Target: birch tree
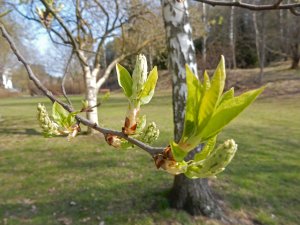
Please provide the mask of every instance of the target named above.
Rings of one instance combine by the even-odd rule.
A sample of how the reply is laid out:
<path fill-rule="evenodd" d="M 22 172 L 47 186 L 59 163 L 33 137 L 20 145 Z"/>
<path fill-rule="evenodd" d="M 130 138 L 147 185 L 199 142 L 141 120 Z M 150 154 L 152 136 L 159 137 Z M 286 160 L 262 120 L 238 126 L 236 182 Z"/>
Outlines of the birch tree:
<path fill-rule="evenodd" d="M 236 62 L 236 55 L 235 38 L 235 8 L 233 5 L 230 10 L 230 17 L 229 32 L 229 36 L 231 51 L 232 57 L 231 55 L 232 61 L 232 68 L 235 69 L 237 67 Z"/>
<path fill-rule="evenodd" d="M 179 141 L 183 130 L 183 126 L 186 97 L 186 85 L 185 81 L 186 77 L 185 70 L 185 63 L 189 66 L 196 75 L 197 73 L 197 67 L 195 55 L 195 49 L 192 38 L 192 31 L 189 19 L 188 5 L 187 1 L 181 2 L 174 0 L 161 0 L 163 17 L 165 23 L 167 44 L 169 51 L 169 56 L 172 78 L 173 109 L 174 131 L 174 136 L 176 141 Z M 193 180 L 189 179 L 183 175 L 176 175 L 171 193 L 170 200 L 172 206 L 178 209 L 184 209 L 194 215 L 204 214 L 205 215 L 214 218 L 221 218 L 222 216 L 221 210 L 216 201 L 210 189 L 207 179 L 197 179 Z M 199 148 L 193 152 L 200 150 Z"/>
<path fill-rule="evenodd" d="M 260 18 L 260 28 L 257 19 L 257 12 L 253 12 L 252 16 L 253 20 L 254 27 L 255 33 L 255 39 L 257 56 L 259 64 L 260 71 L 259 76 L 257 80 L 260 84 L 262 81 L 264 73 L 265 61 L 265 19 L 264 21 L 265 14 L 263 13 L 261 13 Z"/>

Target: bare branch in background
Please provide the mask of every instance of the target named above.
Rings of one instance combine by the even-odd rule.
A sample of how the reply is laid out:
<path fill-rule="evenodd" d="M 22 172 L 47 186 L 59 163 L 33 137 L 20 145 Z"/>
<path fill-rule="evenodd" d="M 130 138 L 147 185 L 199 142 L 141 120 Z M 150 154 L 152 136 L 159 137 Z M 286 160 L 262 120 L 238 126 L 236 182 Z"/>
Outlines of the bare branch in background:
<path fill-rule="evenodd" d="M 40 81 L 34 73 L 31 68 L 17 48 L 12 39 L 6 30 L 3 24 L 0 23 L 0 28 L 2 35 L 7 41 L 9 44 L 11 49 L 18 59 L 24 66 L 31 81 L 32 80 L 39 90 L 40 90 L 53 102 L 57 102 L 62 106 L 69 112 L 73 112 L 74 110 L 72 106 L 63 102 L 59 99 L 53 95 L 53 93 L 46 88 Z M 162 147 L 152 147 L 138 140 L 133 138 L 126 135 L 122 132 L 101 127 L 95 123 L 78 115 L 77 114 L 76 118 L 79 122 L 105 135 L 109 134 L 117 136 L 124 139 L 137 146 L 144 150 L 152 156 L 154 156 L 162 152 L 165 149 Z"/>
<path fill-rule="evenodd" d="M 229 7 L 233 6 L 247 9 L 256 11 L 273 10 L 277 10 L 282 9 L 289 10 L 295 15 L 299 16 L 300 14 L 299 10 L 298 12 L 296 8 L 300 8 L 300 3 L 285 3 L 287 4 L 281 3 L 284 1 L 282 0 L 278 0 L 273 4 L 265 4 L 261 5 L 255 4 L 251 4 L 240 1 L 229 1 L 209 0 L 193 0 L 195 1 L 208 4 L 212 6 L 229 6 Z"/>
<path fill-rule="evenodd" d="M 68 28 L 66 24 L 65 24 L 63 20 L 48 4 L 46 0 L 41 0 L 41 1 L 47 10 L 49 10 L 54 17 L 58 22 L 64 30 L 70 41 L 71 42 L 74 49 L 79 59 L 84 65 L 88 66 L 86 60 L 81 53 L 78 45 L 75 39 L 72 34 L 72 33 Z"/>
<path fill-rule="evenodd" d="M 68 103 L 68 104 L 72 106 L 71 100 L 68 98 L 65 88 L 65 81 L 67 76 L 69 72 L 69 66 L 72 60 L 73 56 L 73 52 L 71 52 L 70 56 L 67 62 L 67 64 L 65 68 L 64 74 L 62 79 L 61 88 L 63 94 Z"/>

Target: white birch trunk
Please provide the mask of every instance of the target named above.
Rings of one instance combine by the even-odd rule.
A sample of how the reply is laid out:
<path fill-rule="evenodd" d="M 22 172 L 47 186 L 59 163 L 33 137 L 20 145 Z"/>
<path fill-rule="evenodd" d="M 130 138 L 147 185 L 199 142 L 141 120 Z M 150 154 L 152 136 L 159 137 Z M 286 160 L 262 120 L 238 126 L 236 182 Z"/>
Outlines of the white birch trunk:
<path fill-rule="evenodd" d="M 189 65 L 193 72 L 197 75 L 197 68 L 194 44 L 192 38 L 192 30 L 189 21 L 188 8 L 187 1 L 179 2 L 176 0 L 161 0 L 163 13 L 163 18 L 165 23 L 167 43 L 169 51 L 170 63 L 170 67 L 172 71 L 173 97 L 174 130 L 174 135 L 175 141 L 179 141 L 183 128 L 186 97 L 187 89 L 186 85 L 185 64 Z M 194 215 L 198 215 L 200 214 L 215 218 L 222 218 L 222 213 L 208 185 L 207 179 L 189 179 L 184 175 L 183 174 L 175 176 L 175 177 L 170 196 L 170 202 L 172 207 L 179 209 L 183 209 Z M 191 152 L 194 154 L 195 150 Z"/>
<path fill-rule="evenodd" d="M 85 97 L 88 102 L 89 107 L 92 107 L 97 105 L 97 97 L 99 89 L 97 86 L 97 77 L 98 69 L 94 69 L 92 72 L 87 66 L 84 70 L 85 74 L 85 86 L 86 84 L 85 91 Z M 98 108 L 96 107 L 94 107 L 92 111 L 86 113 L 87 115 L 87 119 L 88 119 L 93 122 L 93 123 L 98 124 Z M 93 133 L 93 129 L 88 129 L 89 134 L 90 133 Z"/>
<path fill-rule="evenodd" d="M 231 7 L 230 16 L 230 25 L 229 34 L 230 44 L 232 56 L 232 68 L 234 68 L 234 70 L 237 66 L 236 65 L 235 43 L 235 28 L 234 30 L 235 24 L 235 7 L 233 7 L 235 6 Z"/>
<path fill-rule="evenodd" d="M 192 38 L 192 30 L 191 26 L 189 22 L 187 6 L 188 8 L 187 1 L 180 3 L 174 0 L 162 0 L 162 4 L 163 16 L 165 24 L 170 64 L 172 69 L 173 99 L 173 106 L 174 130 L 175 140 L 179 141 L 182 133 L 183 127 L 184 116 L 186 97 L 186 85 L 185 64 L 189 65 L 193 72 L 197 75 L 197 67 L 195 57 L 195 50 Z"/>
<path fill-rule="evenodd" d="M 257 21 L 257 13 L 255 12 L 253 12 L 253 21 L 255 32 L 255 39 L 257 55 L 259 63 L 260 71 L 259 76 L 257 81 L 258 81 L 260 84 L 263 78 L 264 71 L 265 53 L 265 32 L 264 17 L 264 13 L 262 13 L 261 28 L 261 32 L 260 32 Z"/>
<path fill-rule="evenodd" d="M 207 41 L 209 29 L 209 24 L 207 22 L 207 7 L 205 3 L 202 3 L 202 22 L 204 25 L 203 43 L 202 48 L 202 56 L 203 66 L 204 70 L 206 68 L 207 56 Z"/>

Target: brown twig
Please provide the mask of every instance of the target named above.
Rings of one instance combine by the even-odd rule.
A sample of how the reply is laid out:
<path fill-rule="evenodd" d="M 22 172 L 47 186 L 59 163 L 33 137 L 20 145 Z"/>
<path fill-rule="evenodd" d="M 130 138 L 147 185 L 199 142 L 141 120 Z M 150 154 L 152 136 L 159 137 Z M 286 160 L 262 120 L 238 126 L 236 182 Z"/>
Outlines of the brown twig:
<path fill-rule="evenodd" d="M 3 24 L 0 23 L 0 28 L 2 35 L 4 38 L 9 44 L 11 49 L 16 56 L 17 58 L 24 66 L 30 79 L 31 80 L 32 80 L 39 90 L 41 90 L 52 102 L 56 102 L 55 101 L 65 108 L 67 111 L 72 112 L 74 111 L 73 107 L 63 102 L 54 96 L 51 91 L 50 91 L 42 84 L 34 73 L 31 68 L 17 48 L 15 44 L 10 36 L 6 30 Z M 154 156 L 162 152 L 165 149 L 162 147 L 153 147 L 146 144 L 138 140 L 133 138 L 126 135 L 120 131 L 110 130 L 112 129 L 103 128 L 87 119 L 77 115 L 76 117 L 77 121 L 93 129 L 98 131 L 104 135 L 109 134 L 115 135 L 126 140 L 139 147 L 147 152 L 152 156 Z"/>

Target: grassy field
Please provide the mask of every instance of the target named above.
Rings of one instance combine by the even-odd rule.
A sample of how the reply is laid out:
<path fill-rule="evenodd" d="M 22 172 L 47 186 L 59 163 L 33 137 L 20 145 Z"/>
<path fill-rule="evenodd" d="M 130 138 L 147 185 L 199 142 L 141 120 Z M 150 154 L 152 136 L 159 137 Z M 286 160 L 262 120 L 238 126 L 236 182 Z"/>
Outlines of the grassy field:
<path fill-rule="evenodd" d="M 45 139 L 41 135 L 36 119 L 36 106 L 39 101 L 51 106 L 45 98 L 12 98 L 0 100 L 0 224 L 26 224 L 30 225 L 51 224 L 147 224 L 218 224 L 201 217 L 192 217 L 183 212 L 170 209 L 167 200 L 173 177 L 161 171 L 157 171 L 151 158 L 144 152 L 137 148 L 130 150 L 116 150 L 106 145 L 101 135 L 89 136 L 81 135 L 70 143 L 64 138 Z M 220 141 L 233 137 L 240 146 L 235 158 L 227 170 L 216 179 L 212 179 L 212 184 L 216 193 L 224 203 L 228 212 L 241 220 L 241 224 L 282 224 L 287 225 L 300 224 L 300 161 L 299 157 L 300 141 L 300 95 L 260 99 L 227 128 L 219 137 Z M 156 145 L 162 146 L 167 144 L 172 135 L 171 98 L 168 93 L 161 93 L 155 97 L 150 105 L 144 107 L 143 112 L 147 113 L 148 119 L 156 121 L 161 131 L 161 136 Z M 117 94 L 113 94 L 109 101 L 101 106 L 100 115 L 100 124 L 106 127 L 119 128 L 123 125 L 123 119 L 126 108 L 126 101 Z M 79 97 L 73 100 L 79 105 Z"/>

